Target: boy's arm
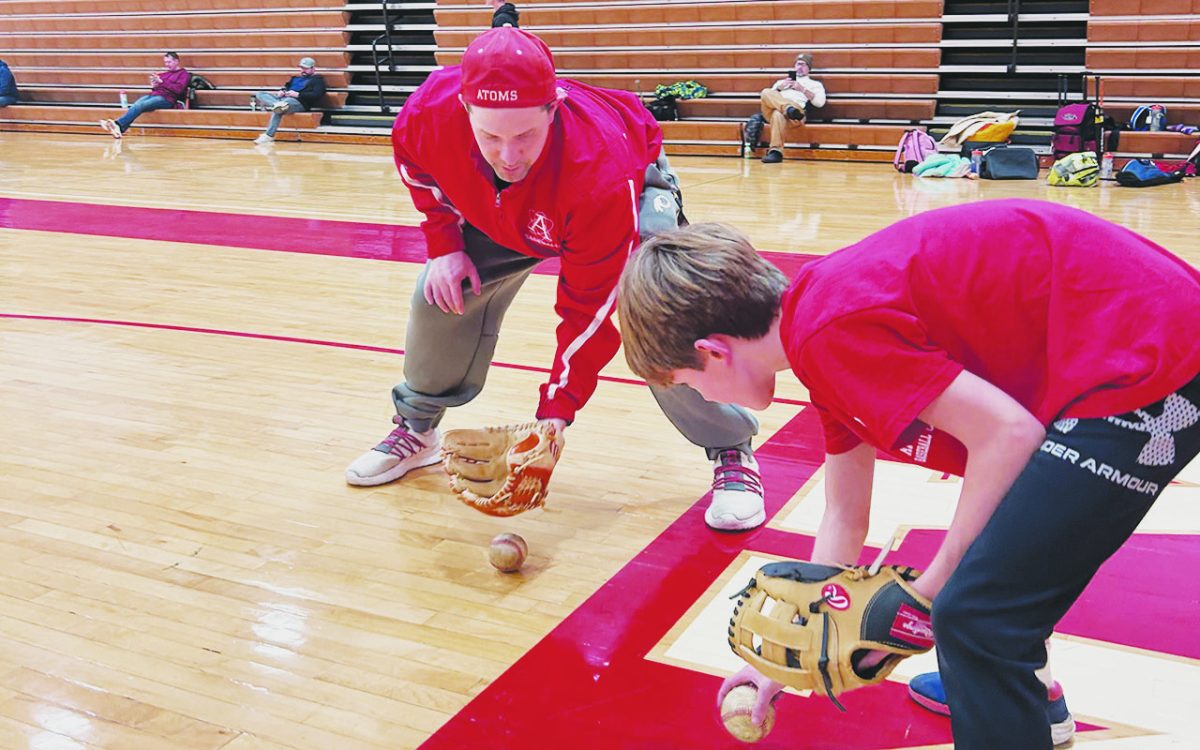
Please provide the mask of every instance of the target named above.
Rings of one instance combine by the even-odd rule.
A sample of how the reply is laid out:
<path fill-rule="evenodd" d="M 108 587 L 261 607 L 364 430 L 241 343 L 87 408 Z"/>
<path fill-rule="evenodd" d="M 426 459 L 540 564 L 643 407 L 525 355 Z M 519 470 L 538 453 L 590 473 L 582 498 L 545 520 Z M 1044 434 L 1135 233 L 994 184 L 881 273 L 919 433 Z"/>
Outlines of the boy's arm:
<path fill-rule="evenodd" d="M 812 561 L 817 563 L 851 565 L 856 562 L 866 537 L 872 490 L 875 449 L 868 444 L 861 442 L 844 452 L 826 455 L 826 508 L 819 527 L 812 554 Z M 756 701 L 751 712 L 751 723 L 761 726 L 772 702 L 783 686 L 758 672 L 753 666 L 747 664 L 741 670 L 725 679 L 717 695 L 718 709 L 730 690 L 741 684 L 754 685 L 757 689 Z M 886 654 L 880 652 L 878 659 L 882 659 Z"/>
<path fill-rule="evenodd" d="M 1029 411 L 1005 393 L 988 382 L 964 370 L 920 414 L 921 420 L 951 434 L 965 445 L 968 455 L 960 497 L 946 537 L 930 565 L 914 584 L 916 589 L 931 600 L 937 595 L 1014 482 L 1045 438 L 1045 428 Z"/>
<path fill-rule="evenodd" d="M 875 448 L 865 443 L 861 443 L 846 452 L 827 455 L 825 469 L 826 491 L 826 508 L 819 525 L 812 554 L 812 561 L 825 564 L 853 565 L 861 553 L 868 532 L 872 492 Z"/>

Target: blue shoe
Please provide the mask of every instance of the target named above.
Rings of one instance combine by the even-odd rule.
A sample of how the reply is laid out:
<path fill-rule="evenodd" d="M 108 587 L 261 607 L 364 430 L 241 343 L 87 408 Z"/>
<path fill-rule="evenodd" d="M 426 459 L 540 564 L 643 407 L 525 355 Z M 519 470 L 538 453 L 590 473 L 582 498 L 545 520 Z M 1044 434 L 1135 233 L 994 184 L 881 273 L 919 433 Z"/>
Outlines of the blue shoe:
<path fill-rule="evenodd" d="M 943 684 L 938 671 L 915 676 L 909 683 L 909 695 L 912 700 L 925 709 L 944 716 L 950 716 L 950 710 L 946 700 Z M 1051 727 L 1052 740 L 1055 746 L 1063 746 L 1072 742 L 1075 731 L 1075 723 L 1068 709 L 1061 686 L 1056 682 L 1048 689 L 1047 717 Z"/>

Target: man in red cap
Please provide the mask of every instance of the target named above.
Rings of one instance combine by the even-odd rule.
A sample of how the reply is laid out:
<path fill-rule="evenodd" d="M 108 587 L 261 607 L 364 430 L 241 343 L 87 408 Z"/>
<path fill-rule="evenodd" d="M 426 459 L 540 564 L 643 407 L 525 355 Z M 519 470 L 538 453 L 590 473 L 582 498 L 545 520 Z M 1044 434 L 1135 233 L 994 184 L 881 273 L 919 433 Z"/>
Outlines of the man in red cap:
<path fill-rule="evenodd" d="M 403 382 L 393 387 L 395 429 L 377 446 L 354 461 L 345 472 L 348 484 L 373 486 L 396 480 L 411 470 L 440 461 L 438 424 L 447 408 L 467 403 L 482 390 L 504 313 L 533 267 L 546 258 L 559 257 L 557 346 L 548 381 L 541 386 L 536 418 L 564 430 L 595 391 L 599 371 L 617 352 L 620 337 L 612 321 L 618 277 L 641 238 L 678 226 L 681 202 L 676 179 L 662 152 L 662 132 L 636 95 L 556 78 L 551 52 L 538 37 L 510 26 L 485 31 L 468 46 L 461 64 L 434 72 L 405 103 L 392 131 L 395 161 L 423 220 L 429 259 L 418 281 L 408 326 Z M 758 422 L 743 408 L 707 402 L 691 388 L 653 389 L 660 407 L 686 438 L 706 449 L 714 468 L 713 499 L 705 520 L 714 529 L 753 529 L 765 520 L 762 485 L 749 444 Z"/>

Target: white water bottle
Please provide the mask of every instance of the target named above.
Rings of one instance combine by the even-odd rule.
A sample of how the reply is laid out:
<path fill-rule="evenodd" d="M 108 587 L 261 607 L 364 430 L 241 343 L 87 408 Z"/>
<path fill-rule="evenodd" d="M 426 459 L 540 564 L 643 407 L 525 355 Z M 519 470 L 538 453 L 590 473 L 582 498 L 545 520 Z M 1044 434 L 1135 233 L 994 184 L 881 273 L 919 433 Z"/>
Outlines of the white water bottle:
<path fill-rule="evenodd" d="M 1163 131 L 1166 125 L 1165 120 L 1165 109 L 1160 105 L 1151 105 L 1150 110 L 1150 131 Z"/>
<path fill-rule="evenodd" d="M 1114 159 L 1112 153 L 1107 152 L 1102 155 L 1099 178 L 1103 180 L 1109 180 L 1113 179 L 1114 165 Z"/>
<path fill-rule="evenodd" d="M 129 105 L 128 101 L 127 92 L 124 90 L 120 90 L 119 95 L 120 105 L 122 109 L 128 109 Z"/>

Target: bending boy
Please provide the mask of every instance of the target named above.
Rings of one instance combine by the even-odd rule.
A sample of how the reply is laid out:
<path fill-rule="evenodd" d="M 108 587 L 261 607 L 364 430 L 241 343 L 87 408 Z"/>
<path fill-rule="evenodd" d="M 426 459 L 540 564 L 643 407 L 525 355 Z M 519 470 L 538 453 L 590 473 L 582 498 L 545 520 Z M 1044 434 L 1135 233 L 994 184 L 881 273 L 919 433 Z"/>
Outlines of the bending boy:
<path fill-rule="evenodd" d="M 1041 201 L 1003 200 L 946 208 L 907 219 L 804 267 L 791 284 L 736 231 L 719 225 L 696 225 L 651 239 L 632 259 L 622 276 L 619 315 L 627 357 L 633 370 L 654 384 L 686 383 L 710 400 L 762 409 L 771 402 L 777 371 L 790 370 L 807 386 L 825 429 L 828 497 L 813 553 L 814 561 L 853 563 L 866 538 L 876 448 L 904 457 L 902 449 L 920 440 L 931 466 L 964 477 L 957 508 L 942 545 L 915 587 L 933 601 L 933 624 L 957 750 L 1050 750 L 1052 743 L 1046 711 L 1046 690 L 1034 672 L 1046 662 L 1045 640 L 1105 560 L 1129 537 L 1167 484 L 1200 450 L 1200 272 L 1149 240 L 1084 212 Z M 742 672 L 736 679 L 757 682 L 763 705 L 779 687 Z"/>

